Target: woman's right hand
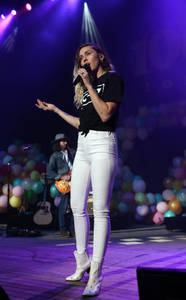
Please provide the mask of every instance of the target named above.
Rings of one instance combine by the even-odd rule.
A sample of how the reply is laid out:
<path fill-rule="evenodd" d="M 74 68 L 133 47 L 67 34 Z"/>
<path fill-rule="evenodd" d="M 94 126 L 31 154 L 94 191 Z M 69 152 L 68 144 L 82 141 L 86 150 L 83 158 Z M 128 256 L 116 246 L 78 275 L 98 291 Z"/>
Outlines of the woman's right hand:
<path fill-rule="evenodd" d="M 37 103 L 35 104 L 37 107 L 46 111 L 47 110 L 51 111 L 56 112 L 57 107 L 55 105 L 42 101 L 39 99 L 37 99 Z"/>

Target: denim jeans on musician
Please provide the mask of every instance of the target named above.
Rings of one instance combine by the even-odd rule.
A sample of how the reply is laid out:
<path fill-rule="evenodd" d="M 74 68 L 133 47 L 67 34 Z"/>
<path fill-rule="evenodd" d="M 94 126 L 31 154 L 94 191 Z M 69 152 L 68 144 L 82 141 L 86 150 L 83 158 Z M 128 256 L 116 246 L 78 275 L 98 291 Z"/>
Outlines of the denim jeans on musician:
<path fill-rule="evenodd" d="M 68 208 L 69 200 L 70 196 L 69 193 L 67 194 L 61 194 L 60 197 L 61 199 L 60 204 L 58 208 L 58 214 L 59 228 L 60 232 L 71 231 L 69 232 L 74 232 L 74 226 L 73 217 L 72 213 L 69 215 L 66 214 L 67 206 Z"/>
<path fill-rule="evenodd" d="M 94 229 L 93 260 L 99 262 L 103 261 L 108 241 L 110 230 L 110 219 L 109 212 L 110 202 L 117 164 L 118 157 L 117 146 L 117 141 L 115 133 L 111 132 L 105 132 L 90 130 L 86 137 L 79 132 L 78 139 L 78 146 L 73 166 L 71 185 L 71 207 L 73 212 L 76 238 L 76 245 L 78 253 L 82 253 L 87 249 L 89 233 L 89 218 L 86 209 L 87 202 L 90 186 L 90 180 L 92 185 L 93 195 Z"/>

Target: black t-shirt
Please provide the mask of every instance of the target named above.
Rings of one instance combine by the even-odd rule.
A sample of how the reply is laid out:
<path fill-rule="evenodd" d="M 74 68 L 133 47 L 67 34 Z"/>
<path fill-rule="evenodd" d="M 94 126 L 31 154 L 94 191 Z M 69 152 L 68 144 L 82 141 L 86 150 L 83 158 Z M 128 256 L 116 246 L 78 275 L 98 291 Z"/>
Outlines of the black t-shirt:
<path fill-rule="evenodd" d="M 93 106 L 92 101 L 86 88 L 83 95 L 82 103 L 79 110 L 80 116 L 80 122 L 79 131 L 82 131 L 87 134 L 89 130 L 106 131 L 115 131 L 118 114 L 118 108 L 116 111 L 107 122 L 103 122 Z M 105 102 L 113 102 L 121 104 L 124 91 L 124 84 L 122 79 L 117 73 L 113 72 L 107 72 L 100 77 L 95 80 L 93 84 L 94 89 L 96 90 L 100 98 Z"/>

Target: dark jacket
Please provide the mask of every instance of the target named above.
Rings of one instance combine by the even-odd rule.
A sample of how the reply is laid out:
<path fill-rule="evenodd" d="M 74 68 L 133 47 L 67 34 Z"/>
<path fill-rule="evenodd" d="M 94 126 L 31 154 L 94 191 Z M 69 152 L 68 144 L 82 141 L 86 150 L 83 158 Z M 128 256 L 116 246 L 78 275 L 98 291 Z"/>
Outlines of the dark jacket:
<path fill-rule="evenodd" d="M 62 152 L 60 151 L 58 152 L 54 152 L 51 156 L 49 160 L 49 165 L 48 163 L 47 171 L 48 177 L 55 180 L 59 180 L 60 179 L 62 175 L 64 175 L 68 174 L 70 170 L 67 162 Z M 72 165 L 73 163 L 76 151 L 74 149 L 67 147 L 68 155 L 70 161 Z"/>

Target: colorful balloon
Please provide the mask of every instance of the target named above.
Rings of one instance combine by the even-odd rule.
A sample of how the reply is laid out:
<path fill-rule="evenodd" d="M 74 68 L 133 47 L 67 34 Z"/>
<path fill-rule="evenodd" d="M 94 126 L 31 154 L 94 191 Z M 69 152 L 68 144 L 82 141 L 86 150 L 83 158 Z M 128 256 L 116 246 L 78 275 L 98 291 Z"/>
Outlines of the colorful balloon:
<path fill-rule="evenodd" d="M 161 214 L 165 214 L 168 209 L 168 204 L 166 202 L 162 201 L 158 203 L 156 207 L 158 212 L 163 213 Z"/>
<path fill-rule="evenodd" d="M 57 207 L 59 207 L 61 201 L 61 197 L 60 196 L 56 196 L 54 199 L 54 205 Z"/>
<path fill-rule="evenodd" d="M 146 184 L 144 180 L 140 179 L 141 180 L 137 180 L 133 181 L 132 188 L 133 186 L 133 191 L 136 192 L 144 192 L 146 188 Z"/>
<path fill-rule="evenodd" d="M 37 194 L 39 194 L 43 192 L 44 187 L 42 183 L 40 182 L 42 181 L 35 181 L 32 186 L 32 190 Z"/>
<path fill-rule="evenodd" d="M 21 197 L 24 193 L 24 188 L 21 186 L 15 186 L 12 190 L 12 194 L 17 197 Z"/>
<path fill-rule="evenodd" d="M 169 201 L 168 206 L 169 210 L 170 210 L 176 214 L 180 214 L 182 210 L 181 204 L 179 200 L 177 199 L 175 200 L 173 200 Z"/>
<path fill-rule="evenodd" d="M 6 185 L 3 185 L 2 190 L 3 194 L 7 196 L 8 194 L 8 184 L 4 184 Z M 11 196 L 12 192 L 13 187 L 10 183 L 9 186 L 9 190 Z"/>
<path fill-rule="evenodd" d="M 8 197 L 5 195 L 1 195 L 0 198 L 0 208 L 7 208 L 8 204 Z"/>
<path fill-rule="evenodd" d="M 163 191 L 162 195 L 163 199 L 167 201 L 172 200 L 175 198 L 175 195 L 173 191 L 169 189 L 167 189 Z"/>
<path fill-rule="evenodd" d="M 52 198 L 55 198 L 56 196 L 60 196 L 60 194 L 55 185 L 54 183 L 52 186 L 51 184 L 50 190 L 50 194 Z"/>
<path fill-rule="evenodd" d="M 164 217 L 162 213 L 158 212 L 157 211 L 153 217 L 153 219 L 152 219 L 155 224 L 160 225 L 164 222 Z"/>
<path fill-rule="evenodd" d="M 177 215 L 175 213 L 170 210 L 166 210 L 168 211 L 164 214 L 164 218 L 174 217 Z"/>
<path fill-rule="evenodd" d="M 40 173 L 38 171 L 34 170 L 30 173 L 30 178 L 34 181 L 38 181 L 40 178 Z"/>
<path fill-rule="evenodd" d="M 21 207 L 22 201 L 20 197 L 12 196 L 10 199 L 10 204 L 13 208 L 17 208 Z"/>
<path fill-rule="evenodd" d="M 146 203 L 146 197 L 144 193 L 140 192 L 138 193 L 136 193 L 135 196 L 135 200 L 137 204 L 142 204 Z"/>

